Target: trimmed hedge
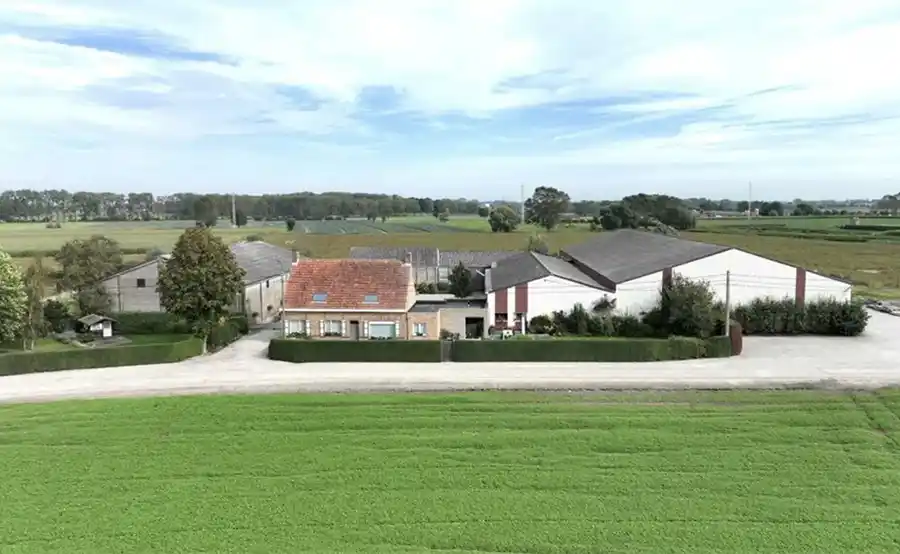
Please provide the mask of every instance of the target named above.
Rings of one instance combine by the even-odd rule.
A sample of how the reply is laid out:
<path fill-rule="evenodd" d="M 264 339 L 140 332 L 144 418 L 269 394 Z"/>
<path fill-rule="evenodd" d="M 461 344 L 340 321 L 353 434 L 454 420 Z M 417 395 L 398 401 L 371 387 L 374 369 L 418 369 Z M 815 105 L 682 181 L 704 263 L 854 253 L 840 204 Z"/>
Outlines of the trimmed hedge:
<path fill-rule="evenodd" d="M 857 225 L 849 224 L 840 226 L 841 229 L 859 231 L 895 231 L 900 230 L 900 226 L 896 225 L 870 224 L 861 224 Z"/>
<path fill-rule="evenodd" d="M 186 334 L 191 334 L 192 331 L 189 324 L 164 312 L 125 312 L 113 315 L 117 322 L 114 327 L 118 334 L 129 335 Z M 210 350 L 214 351 L 228 345 L 249 332 L 249 320 L 245 315 L 239 314 L 231 317 L 221 326 L 214 328 L 207 339 L 207 345 Z"/>
<path fill-rule="evenodd" d="M 58 253 L 60 249 L 39 250 L 27 249 L 29 250 L 9 251 L 8 253 L 11 257 L 18 258 L 30 258 L 39 257 L 44 258 L 55 257 Z M 139 248 L 120 248 L 121 255 L 141 255 L 146 254 L 154 248 L 141 247 Z"/>
<path fill-rule="evenodd" d="M 219 350 L 230 344 L 249 332 L 249 322 L 246 316 L 239 315 L 232 317 L 221 325 L 214 328 L 212 330 L 207 338 L 207 346 L 210 351 L 214 351 Z"/>
<path fill-rule="evenodd" d="M 732 313 L 732 318 L 741 325 L 744 335 L 793 335 L 806 334 L 840 336 L 856 336 L 864 332 L 870 317 L 866 309 L 861 303 L 830 300 L 810 302 L 801 307 L 792 299 L 776 300 L 757 299 L 749 304 L 736 306 Z"/>
<path fill-rule="evenodd" d="M 124 312 L 111 315 L 117 322 L 113 327 L 118 334 L 128 335 L 189 334 L 193 333 L 187 323 L 164 312 Z"/>
<path fill-rule="evenodd" d="M 96 348 L 74 348 L 63 350 L 57 350 L 9 353 L 0 355 L 0 375 L 10 375 L 67 370 L 178 362 L 202 354 L 202 340 L 192 337 L 187 337 L 182 341 L 150 344 L 115 346 Z"/>
<path fill-rule="evenodd" d="M 370 340 L 359 341 L 331 340 L 274 339 L 270 343 L 268 353 L 270 359 L 295 363 L 312 362 L 440 362 L 442 358 L 442 341 Z"/>
<path fill-rule="evenodd" d="M 451 360 L 455 362 L 559 361 L 582 362 L 632 362 L 694 359 L 705 357 L 726 357 L 732 355 L 732 343 L 728 337 L 717 337 L 707 340 L 682 337 L 673 337 L 666 339 L 625 339 L 611 338 L 589 339 L 548 339 L 476 340 L 454 341 L 450 343 Z M 405 341 L 401 340 L 365 341 L 274 339 L 269 343 L 269 359 L 298 363 L 309 362 L 440 362 L 442 358 L 442 341 Z"/>
<path fill-rule="evenodd" d="M 717 337 L 710 348 L 710 342 L 695 338 L 673 337 L 666 339 L 615 339 L 573 339 L 466 341 L 454 342 L 452 350 L 452 361 L 459 362 L 642 362 L 693 359 L 707 357 L 713 354 L 717 356 L 730 356 L 731 347 Z"/>

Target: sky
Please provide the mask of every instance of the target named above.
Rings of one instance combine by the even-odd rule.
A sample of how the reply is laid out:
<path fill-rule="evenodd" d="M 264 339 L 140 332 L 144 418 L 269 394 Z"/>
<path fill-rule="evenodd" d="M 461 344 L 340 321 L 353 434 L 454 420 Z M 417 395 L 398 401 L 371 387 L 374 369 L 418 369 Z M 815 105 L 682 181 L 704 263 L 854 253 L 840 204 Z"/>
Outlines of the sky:
<path fill-rule="evenodd" d="M 744 199 L 752 180 L 754 198 L 806 199 L 878 197 L 900 191 L 900 4 L 897 0 L 728 0 L 589 2 L 582 0 L 141 0 L 1 0 L 0 5 L 0 188 L 58 188 L 113 191 L 274 193 L 340 190 L 442 197 L 517 198 L 521 187 L 556 186 L 577 199 L 608 199 L 639 192 Z"/>

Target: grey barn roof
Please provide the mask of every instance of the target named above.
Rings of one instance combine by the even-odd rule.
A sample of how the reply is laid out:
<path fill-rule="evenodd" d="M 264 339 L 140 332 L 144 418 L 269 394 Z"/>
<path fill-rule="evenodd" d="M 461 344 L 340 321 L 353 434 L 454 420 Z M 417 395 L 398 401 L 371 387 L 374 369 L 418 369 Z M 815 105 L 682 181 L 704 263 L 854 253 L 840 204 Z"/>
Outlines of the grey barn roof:
<path fill-rule="evenodd" d="M 550 276 L 554 276 L 583 285 L 606 291 L 611 291 L 600 284 L 573 264 L 563 259 L 531 252 L 527 252 L 499 261 L 491 271 L 491 289 L 496 290 L 514 287 L 514 286 Z"/>
<path fill-rule="evenodd" d="M 433 247 L 351 247 L 349 255 L 350 259 L 359 259 L 380 260 L 384 259 L 406 261 L 408 252 L 411 256 L 411 263 L 415 265 L 426 266 L 437 266 L 439 257 L 438 249 Z"/>
<path fill-rule="evenodd" d="M 632 230 L 600 232 L 596 237 L 587 242 L 563 249 L 562 254 L 615 284 L 622 283 L 660 271 L 666 268 L 678 266 L 731 249 L 731 247 L 697 242 L 654 233 Z"/>
<path fill-rule="evenodd" d="M 291 269 L 294 259 L 294 255 L 292 251 L 260 241 L 252 242 L 238 242 L 231 245 L 231 250 L 234 255 L 238 265 L 246 271 L 244 279 L 245 284 L 249 284 L 288 273 Z"/>
<path fill-rule="evenodd" d="M 494 262 L 517 255 L 519 252 L 495 251 L 442 251 L 434 247 L 351 247 L 349 257 L 353 259 L 394 259 L 406 262 L 407 252 L 410 256 L 412 265 L 435 267 L 435 266 L 452 267 L 461 262 L 467 267 L 484 268 L 488 267 Z"/>
<path fill-rule="evenodd" d="M 453 267 L 462 262 L 464 266 L 468 267 L 485 268 L 490 267 L 492 263 L 518 255 L 521 252 L 509 251 L 440 251 L 440 265 L 446 267 Z"/>

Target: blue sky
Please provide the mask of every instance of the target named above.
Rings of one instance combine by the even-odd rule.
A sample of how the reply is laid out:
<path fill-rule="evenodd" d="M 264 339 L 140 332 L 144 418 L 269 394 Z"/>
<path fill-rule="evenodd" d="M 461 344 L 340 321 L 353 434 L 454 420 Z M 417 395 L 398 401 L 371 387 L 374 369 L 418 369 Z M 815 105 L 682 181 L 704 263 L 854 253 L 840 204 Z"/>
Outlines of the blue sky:
<path fill-rule="evenodd" d="M 281 192 L 304 190 L 374 190 L 406 194 L 514 198 L 521 186 L 556 185 L 577 198 L 611 198 L 641 191 L 729 198 L 743 195 L 750 180 L 759 197 L 812 198 L 876 197 L 900 190 L 900 76 L 893 58 L 900 49 L 900 9 L 895 0 L 793 0 L 789 2 L 635 0 L 608 6 L 576 0 L 342 0 L 289 0 L 255 3 L 221 0 L 114 2 L 110 0 L 10 0 L 0 5 L 0 179 L 3 188 L 28 187 L 106 190 Z"/>

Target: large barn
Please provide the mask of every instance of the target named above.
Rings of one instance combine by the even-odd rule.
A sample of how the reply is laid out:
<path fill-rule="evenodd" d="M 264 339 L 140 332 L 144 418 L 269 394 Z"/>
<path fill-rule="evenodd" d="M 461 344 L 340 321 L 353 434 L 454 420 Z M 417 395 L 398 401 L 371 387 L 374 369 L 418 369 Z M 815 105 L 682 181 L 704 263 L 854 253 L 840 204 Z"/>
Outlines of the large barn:
<path fill-rule="evenodd" d="M 717 298 L 724 301 L 729 288 L 732 305 L 745 304 L 759 298 L 793 299 L 800 303 L 827 298 L 846 301 L 851 299 L 851 286 L 849 282 L 744 251 L 733 247 L 696 242 L 649 232 L 621 230 L 600 233 L 590 241 L 563 250 L 558 258 L 532 253 L 522 253 L 495 263 L 486 273 L 489 325 L 521 329 L 533 317 L 571 308 L 580 303 L 589 309 L 601 300 L 615 301 L 615 312 L 639 315 L 657 305 L 662 285 L 675 274 L 709 283 Z"/>

